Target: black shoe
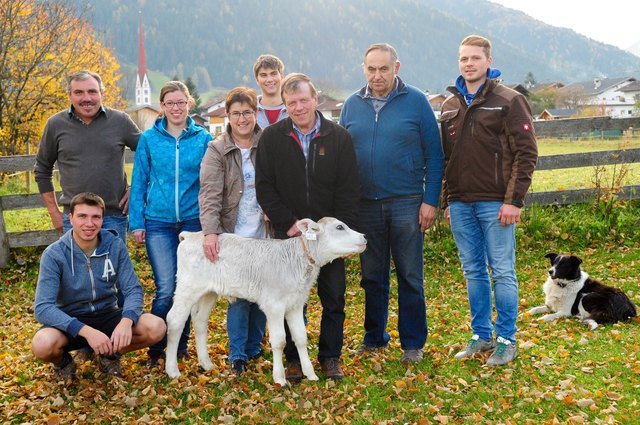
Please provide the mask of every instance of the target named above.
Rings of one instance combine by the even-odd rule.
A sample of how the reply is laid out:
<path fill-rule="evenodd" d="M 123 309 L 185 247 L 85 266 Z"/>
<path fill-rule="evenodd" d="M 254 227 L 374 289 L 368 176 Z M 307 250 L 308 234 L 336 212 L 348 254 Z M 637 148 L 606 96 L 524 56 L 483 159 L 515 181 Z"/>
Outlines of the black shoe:
<path fill-rule="evenodd" d="M 161 367 L 161 366 L 160 362 L 162 358 L 164 360 L 163 356 L 149 356 L 146 362 L 146 367 L 149 369 L 153 369 Z"/>
<path fill-rule="evenodd" d="M 256 354 L 248 358 L 249 361 L 253 361 L 261 358 L 262 356 L 263 358 L 264 353 L 262 349 L 260 349 L 260 351 Z"/>
<path fill-rule="evenodd" d="M 245 371 L 246 367 L 246 361 L 245 361 L 241 359 L 237 359 L 232 362 L 232 364 L 231 368 L 236 375 L 237 376 L 239 376 Z"/>

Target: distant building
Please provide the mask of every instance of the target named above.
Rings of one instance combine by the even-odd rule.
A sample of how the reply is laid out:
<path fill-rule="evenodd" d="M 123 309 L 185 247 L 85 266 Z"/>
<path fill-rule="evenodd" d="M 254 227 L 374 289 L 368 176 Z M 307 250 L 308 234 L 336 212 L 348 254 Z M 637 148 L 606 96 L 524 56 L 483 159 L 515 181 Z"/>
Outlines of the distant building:
<path fill-rule="evenodd" d="M 427 94 L 427 97 L 431 107 L 437 119 L 440 117 L 442 105 L 446 97 L 445 95 L 441 94 L 437 93 L 439 94 Z"/>
<path fill-rule="evenodd" d="M 506 86 L 520 93 L 526 97 L 527 99 L 531 95 L 531 91 L 524 85 L 519 83 L 515 84 L 507 84 Z"/>
<path fill-rule="evenodd" d="M 616 118 L 628 117 L 633 115 L 635 101 L 633 97 L 622 89 L 637 81 L 632 77 L 619 77 L 617 78 L 596 78 L 590 81 L 580 82 L 570 84 L 558 89 L 558 93 L 568 107 L 581 110 L 594 109 L 597 115 L 607 115 Z"/>
<path fill-rule="evenodd" d="M 342 107 L 345 101 L 332 99 L 328 99 L 317 105 L 317 109 L 324 117 L 338 123 Z"/>
<path fill-rule="evenodd" d="M 575 117 L 578 113 L 578 109 L 546 109 L 540 114 L 539 119 L 542 120 L 553 120 L 571 118 Z"/>
<path fill-rule="evenodd" d="M 560 82 L 554 82 L 550 83 L 537 83 L 526 88 L 532 93 L 537 93 L 542 91 L 549 90 L 551 91 L 559 89 L 565 86 L 565 84 Z"/>
<path fill-rule="evenodd" d="M 208 127 L 207 124 L 208 122 L 206 118 L 199 114 L 192 114 L 189 116 L 193 119 L 195 123 L 204 127 Z"/>
<path fill-rule="evenodd" d="M 204 114 L 207 119 L 208 128 L 210 133 L 215 137 L 216 137 L 225 131 L 228 121 L 225 108 L 224 106 L 219 106 L 218 108 L 214 109 L 209 112 Z"/>
<path fill-rule="evenodd" d="M 135 105 L 138 106 L 147 105 L 151 104 L 151 92 L 150 85 L 147 74 L 146 57 L 144 47 L 144 38 L 142 24 L 142 16 L 140 11 L 138 33 L 139 31 L 138 61 L 138 69 L 136 81 L 135 98 Z"/>
<path fill-rule="evenodd" d="M 149 104 L 147 105 L 143 105 L 130 107 L 126 111 L 139 128 L 143 131 L 152 127 L 160 114 L 160 108 L 154 105 Z"/>
<path fill-rule="evenodd" d="M 637 102 L 640 100 L 640 81 L 635 81 L 621 88 L 620 91 L 624 94 L 625 100 L 629 100 L 633 103 L 633 107 L 628 112 L 629 115 L 640 116 L 640 111 L 636 107 Z"/>

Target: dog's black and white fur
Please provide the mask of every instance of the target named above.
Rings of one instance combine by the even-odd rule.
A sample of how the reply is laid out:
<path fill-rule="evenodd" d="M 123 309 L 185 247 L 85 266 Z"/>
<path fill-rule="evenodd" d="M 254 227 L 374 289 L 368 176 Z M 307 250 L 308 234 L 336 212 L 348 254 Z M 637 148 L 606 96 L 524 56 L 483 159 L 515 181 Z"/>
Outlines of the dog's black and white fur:
<path fill-rule="evenodd" d="M 637 315 L 635 306 L 627 296 L 619 289 L 607 286 L 596 280 L 590 278 L 588 274 L 580 269 L 582 261 L 579 257 L 572 255 L 559 255 L 555 253 L 549 253 L 544 256 L 552 262 L 548 277 L 543 286 L 545 297 L 545 305 L 533 308 L 528 312 L 533 315 L 547 313 L 541 320 L 552 321 L 560 317 L 577 316 L 593 330 L 597 328 L 598 324 L 615 322 L 628 320 Z"/>

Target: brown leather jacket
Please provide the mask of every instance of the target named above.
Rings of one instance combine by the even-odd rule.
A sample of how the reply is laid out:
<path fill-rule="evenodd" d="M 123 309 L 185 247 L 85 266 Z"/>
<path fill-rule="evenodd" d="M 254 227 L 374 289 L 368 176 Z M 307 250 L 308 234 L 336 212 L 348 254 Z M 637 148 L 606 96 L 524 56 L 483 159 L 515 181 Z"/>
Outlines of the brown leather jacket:
<path fill-rule="evenodd" d="M 524 206 L 524 199 L 530 185 L 537 160 L 537 147 L 529 104 L 523 95 L 493 80 L 489 80 L 468 107 L 463 97 L 454 86 L 447 89 L 454 94 L 447 98 L 443 104 L 440 118 L 443 148 L 446 164 L 443 186 L 443 207 L 453 201 L 471 202 L 478 201 L 499 201 L 519 207 Z"/>
<path fill-rule="evenodd" d="M 226 233 L 233 233 L 235 228 L 240 200 L 244 187 L 241 152 L 228 133 L 224 133 L 215 140 L 210 142 L 201 164 L 200 175 L 200 189 L 199 194 L 200 220 L 204 235 Z M 251 159 L 255 166 L 256 149 L 261 132 L 258 126 L 253 136 L 251 155 Z"/>

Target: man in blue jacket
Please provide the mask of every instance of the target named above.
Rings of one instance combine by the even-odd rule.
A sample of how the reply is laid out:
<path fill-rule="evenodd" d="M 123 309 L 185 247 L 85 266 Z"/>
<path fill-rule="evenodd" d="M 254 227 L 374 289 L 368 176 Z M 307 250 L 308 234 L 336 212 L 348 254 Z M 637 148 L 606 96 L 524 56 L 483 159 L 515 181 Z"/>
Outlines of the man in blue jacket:
<path fill-rule="evenodd" d="M 53 364 L 55 381 L 66 381 L 75 377 L 76 365 L 68 352 L 90 346 L 97 355 L 98 365 L 102 371 L 121 378 L 120 355 L 128 352 L 147 347 L 162 339 L 166 331 L 164 321 L 154 315 L 142 312 L 144 292 L 133 269 L 126 247 L 114 231 L 102 229 L 105 206 L 103 199 L 93 193 L 83 192 L 71 199 L 69 216 L 72 228 L 44 251 L 41 259 L 35 301 L 35 319 L 44 325 L 33 337 L 32 351 L 36 358 Z M 118 307 L 117 291 L 122 291 L 124 298 L 123 307 Z"/>
<path fill-rule="evenodd" d="M 387 346 L 390 338 L 387 328 L 390 283 L 390 256 L 394 259 L 398 284 L 398 329 L 403 352 L 402 361 L 406 363 L 420 362 L 427 335 L 427 324 L 423 277 L 423 232 L 435 223 L 443 170 L 443 156 L 436 119 L 425 94 L 414 87 L 407 85 L 397 76 L 400 66 L 396 50 L 388 44 L 372 44 L 365 53 L 363 66 L 367 85 L 346 99 L 339 122 L 350 132 L 355 147 L 361 184 L 359 230 L 367 234 L 368 248 L 360 255 L 362 274 L 361 285 L 365 291 L 365 334 L 360 353 L 376 351 Z"/>

